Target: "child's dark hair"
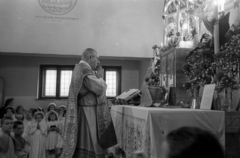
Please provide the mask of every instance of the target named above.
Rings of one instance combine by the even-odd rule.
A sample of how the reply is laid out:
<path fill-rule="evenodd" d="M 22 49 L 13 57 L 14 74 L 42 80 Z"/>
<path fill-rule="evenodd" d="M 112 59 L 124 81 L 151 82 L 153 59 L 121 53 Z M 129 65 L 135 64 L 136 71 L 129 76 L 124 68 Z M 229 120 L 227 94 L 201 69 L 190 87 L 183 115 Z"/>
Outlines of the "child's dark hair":
<path fill-rule="evenodd" d="M 6 119 L 7 120 L 13 120 L 13 118 L 9 116 L 4 116 L 1 120 L 1 125 L 3 125 Z"/>
<path fill-rule="evenodd" d="M 18 113 L 21 108 L 25 109 L 24 108 L 22 105 L 18 105 L 15 110 L 16 113 Z"/>
<path fill-rule="evenodd" d="M 35 119 L 37 115 L 39 115 L 43 118 L 44 118 L 44 114 L 42 113 L 36 113 L 34 116 Z"/>
<path fill-rule="evenodd" d="M 169 148 L 171 152 L 169 153 L 168 158 L 218 158 L 222 158 L 224 157 L 224 153 L 222 148 L 219 142 L 213 134 L 208 131 L 195 127 L 182 127 L 180 128 L 170 132 L 167 136 L 167 141 L 169 145 Z"/>
<path fill-rule="evenodd" d="M 50 103 L 48 106 L 47 111 L 49 112 L 50 111 L 50 107 L 53 106 L 54 106 L 55 110 L 56 108 L 56 104 L 54 103 Z"/>
<path fill-rule="evenodd" d="M 8 109 L 11 109 L 14 115 L 15 112 L 13 107 L 6 107 L 4 110 L 4 114 L 6 114 Z"/>
<path fill-rule="evenodd" d="M 55 120 L 57 120 L 57 114 L 54 112 L 50 112 L 48 116 L 48 121 L 50 121 L 50 115 L 54 114 L 55 116 Z"/>
<path fill-rule="evenodd" d="M 4 105 L 7 106 L 12 102 L 14 101 L 14 98 L 9 98 L 6 100 Z"/>
<path fill-rule="evenodd" d="M 66 113 L 66 108 L 63 113 L 63 117 L 65 117 Z"/>
<path fill-rule="evenodd" d="M 24 125 L 22 121 L 15 121 L 13 124 L 13 129 L 15 129 L 20 125 Z"/>
<path fill-rule="evenodd" d="M 35 108 L 31 108 L 30 110 L 29 108 L 29 112 L 31 109 L 31 113 L 33 117 L 34 115 L 37 110 Z"/>
<path fill-rule="evenodd" d="M 63 113 L 63 117 L 65 117 L 66 113 L 66 108 L 65 107 L 59 107 L 59 110 L 62 108 L 64 109 Z"/>

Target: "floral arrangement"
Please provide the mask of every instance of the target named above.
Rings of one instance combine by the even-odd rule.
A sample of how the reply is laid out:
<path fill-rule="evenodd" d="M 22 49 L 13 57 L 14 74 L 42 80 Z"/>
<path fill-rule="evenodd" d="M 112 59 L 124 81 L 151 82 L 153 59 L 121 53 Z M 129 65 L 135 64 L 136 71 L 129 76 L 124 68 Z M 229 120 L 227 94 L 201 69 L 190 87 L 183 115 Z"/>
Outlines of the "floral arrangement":
<path fill-rule="evenodd" d="M 216 74 L 214 80 L 216 84 L 220 87 L 224 88 L 228 88 L 232 90 L 237 89 L 238 89 L 239 75 L 238 77 L 239 72 L 240 52 L 240 25 L 237 26 L 233 25 L 226 35 L 228 42 L 223 45 L 220 49 L 220 52 L 215 55 L 214 60 L 213 66 L 216 70 Z"/>
<path fill-rule="evenodd" d="M 152 71 L 148 78 L 147 76 L 145 79 L 145 81 L 148 87 L 149 93 L 151 96 L 152 101 L 152 105 L 150 106 L 156 106 L 158 107 L 164 105 L 166 102 L 165 97 L 166 91 L 165 87 L 161 86 L 160 83 L 160 53 L 159 51 L 161 47 L 160 47 L 156 45 L 155 44 L 152 48 L 153 50 L 152 67 Z"/>
<path fill-rule="evenodd" d="M 192 90 L 201 86 L 211 83 L 214 77 L 215 71 L 214 67 L 212 66 L 214 59 L 214 52 L 213 48 L 210 47 L 209 48 L 207 44 L 203 43 L 202 43 L 192 51 L 190 53 L 186 60 L 186 64 L 184 64 L 183 69 L 183 71 L 187 78 L 187 82 L 183 85 L 186 89 L 187 90 Z"/>
<path fill-rule="evenodd" d="M 218 97 L 220 93 L 220 92 L 224 92 L 225 96 L 224 103 L 222 107 L 224 110 L 235 111 L 235 110 L 232 103 L 233 95 L 232 96 L 233 90 L 239 89 L 239 78 L 240 46 L 240 25 L 238 24 L 237 26 L 233 25 L 226 34 L 226 36 L 227 42 L 223 45 L 220 48 L 220 52 L 216 54 L 215 54 L 213 66 L 216 70 L 216 74 L 214 78 L 214 82 L 216 83 L 217 87 Z"/>
<path fill-rule="evenodd" d="M 230 30 L 226 33 L 226 37 L 228 41 L 220 47 L 220 52 L 214 55 L 214 51 L 207 42 L 200 43 L 198 47 L 192 51 L 186 60 L 186 64 L 183 66 L 183 70 L 188 80 L 184 85 L 187 90 L 197 88 L 206 84 L 212 83 L 216 83 L 219 90 L 222 90 L 223 88 L 227 88 L 231 90 L 238 89 L 239 77 L 240 52 L 240 51 L 240 23 L 232 26 Z"/>
<path fill-rule="evenodd" d="M 146 84 L 150 87 L 156 87 L 160 86 L 160 84 L 159 73 L 153 72 L 152 72 L 149 77 L 146 77 L 145 80 Z"/>
<path fill-rule="evenodd" d="M 160 47 L 156 45 L 155 45 L 152 47 L 153 51 L 152 66 L 151 70 L 152 68 L 152 71 L 150 75 L 148 76 L 150 77 L 146 77 L 145 80 L 146 84 L 150 87 L 155 87 L 160 86 L 160 81 L 159 77 L 160 78 L 159 74 L 160 70 L 160 52 L 158 50 L 162 47 Z"/>

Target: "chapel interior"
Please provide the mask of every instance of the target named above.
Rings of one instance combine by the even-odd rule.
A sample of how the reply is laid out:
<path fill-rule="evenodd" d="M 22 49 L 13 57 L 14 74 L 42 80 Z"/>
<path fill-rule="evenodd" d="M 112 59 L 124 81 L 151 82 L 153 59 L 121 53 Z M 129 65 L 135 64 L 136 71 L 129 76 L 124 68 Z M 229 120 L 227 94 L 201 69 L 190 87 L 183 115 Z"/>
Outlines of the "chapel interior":
<path fill-rule="evenodd" d="M 172 109 L 187 106 L 188 109 L 200 110 L 200 99 L 193 98 L 195 91 L 187 91 L 183 86 L 189 79 L 183 71 L 183 67 L 190 52 L 199 46 L 200 40 L 205 33 L 210 34 L 214 45 L 213 54 L 222 49 L 220 44 L 222 23 L 214 24 L 211 33 L 199 16 L 192 16 L 188 10 L 190 5 L 199 0 L 70 0 L 0 0 L 0 107 L 4 106 L 4 101 L 8 98 L 14 98 L 15 103 L 22 106 L 26 109 L 42 107 L 44 110 L 52 102 L 58 105 L 67 105 L 68 90 L 74 65 L 80 62 L 82 52 L 87 48 L 96 49 L 100 56 L 100 61 L 105 71 L 104 75 L 109 84 L 107 94 L 109 104 L 117 111 L 112 117 L 117 117 L 120 112 L 118 105 L 125 106 L 125 110 L 132 107 L 131 112 L 126 112 L 128 116 L 133 115 L 143 115 L 147 118 L 141 109 L 144 105 L 150 108 L 163 108 L 154 105 L 147 87 L 145 78 L 149 76 L 153 70 L 154 59 L 160 63 L 157 69 L 160 85 L 166 88 L 168 92 L 167 101 Z M 221 101 L 217 102 L 212 102 L 209 111 L 222 111 L 221 115 L 214 117 L 210 114 L 202 115 L 203 120 L 211 122 L 211 118 L 218 119 L 216 125 L 220 132 L 219 139 L 224 147 L 226 158 L 238 158 L 240 154 L 239 150 L 240 146 L 239 138 L 240 134 L 240 90 L 236 89 L 231 92 L 231 109 L 227 110 L 220 106 Z M 220 18 L 220 12 L 230 16 L 223 23 L 228 23 L 229 29 L 240 21 L 240 13 L 239 0 L 216 0 L 208 2 L 209 8 L 205 15 Z M 139 99 L 132 104 L 126 101 L 116 101 L 116 97 L 132 89 L 137 90 Z M 159 151 L 155 148 L 149 153 L 154 157 L 158 157 Z M 198 97 L 203 98 L 204 83 L 198 92 Z M 61 7 L 72 4 L 62 10 L 52 9 L 54 5 Z M 152 131 L 160 131 L 160 125 L 151 126 Z M 236 85 L 239 85 L 239 71 L 236 72 L 237 80 Z M 141 120 L 135 120 L 139 126 L 143 126 Z M 218 93 L 214 92 L 212 100 L 217 98 Z M 151 120 L 158 122 L 161 116 Z M 209 124 L 199 123 L 205 127 Z M 123 145 L 123 150 L 128 148 Z M 158 142 L 154 142 L 157 147 Z M 217 6 L 217 14 L 215 11 Z"/>

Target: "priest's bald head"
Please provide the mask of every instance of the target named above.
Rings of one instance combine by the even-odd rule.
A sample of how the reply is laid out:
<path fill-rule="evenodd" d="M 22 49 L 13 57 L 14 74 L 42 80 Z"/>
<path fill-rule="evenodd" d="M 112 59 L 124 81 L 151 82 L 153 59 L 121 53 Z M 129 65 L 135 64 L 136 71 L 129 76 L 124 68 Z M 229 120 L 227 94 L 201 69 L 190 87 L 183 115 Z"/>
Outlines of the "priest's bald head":
<path fill-rule="evenodd" d="M 96 50 L 95 50 L 91 48 L 87 48 L 87 50 L 86 48 L 82 54 L 82 60 L 87 62 L 91 67 L 93 70 L 97 70 L 97 67 L 100 65 L 99 56 Z"/>

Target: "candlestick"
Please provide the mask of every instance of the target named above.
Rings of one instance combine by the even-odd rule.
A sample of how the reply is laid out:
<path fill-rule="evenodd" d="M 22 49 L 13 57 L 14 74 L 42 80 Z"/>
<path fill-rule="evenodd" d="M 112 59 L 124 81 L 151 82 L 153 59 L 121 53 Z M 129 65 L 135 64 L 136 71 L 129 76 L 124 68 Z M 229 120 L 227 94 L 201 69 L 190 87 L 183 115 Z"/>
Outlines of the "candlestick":
<path fill-rule="evenodd" d="M 213 18 L 216 19 L 217 22 L 214 24 L 214 51 L 216 55 L 219 51 L 219 29 L 218 14 L 218 3 L 217 3 L 214 8 Z"/>
<path fill-rule="evenodd" d="M 189 9 L 189 5 L 188 0 L 186 0 L 187 5 L 186 3 L 187 7 L 187 12 L 188 10 L 187 15 L 187 17 L 188 21 L 187 19 L 188 28 L 187 33 L 191 32 L 190 31 L 190 22 Z"/>
<path fill-rule="evenodd" d="M 219 51 L 219 23 L 217 22 L 214 26 L 214 51 L 216 55 Z"/>
<path fill-rule="evenodd" d="M 167 43 L 166 40 L 166 30 L 165 32 L 166 24 L 166 19 L 164 17 L 163 22 L 163 27 L 164 25 L 163 30 L 163 43 L 166 44 Z"/>

